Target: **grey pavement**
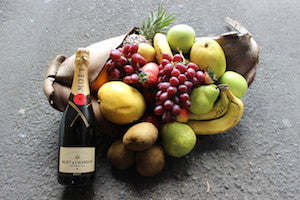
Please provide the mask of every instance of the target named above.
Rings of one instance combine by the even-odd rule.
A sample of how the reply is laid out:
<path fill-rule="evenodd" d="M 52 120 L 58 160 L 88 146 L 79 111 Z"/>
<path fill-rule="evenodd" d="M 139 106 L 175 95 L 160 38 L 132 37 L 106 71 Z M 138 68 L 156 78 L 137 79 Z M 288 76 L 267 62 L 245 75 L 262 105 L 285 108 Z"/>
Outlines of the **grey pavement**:
<path fill-rule="evenodd" d="M 112 169 L 103 152 L 99 157 L 96 178 L 92 186 L 80 188 L 65 187 L 58 184 L 56 179 L 58 139 L 58 127 L 62 114 L 50 107 L 43 93 L 42 86 L 44 73 L 48 64 L 57 54 L 72 55 L 78 47 L 86 46 L 95 42 L 125 33 L 133 26 L 139 26 L 151 10 L 156 9 L 159 1 L 129 1 L 63 0 L 27 0 L 21 1 L 1 0 L 0 5 L 0 65 L 1 69 L 0 86 L 0 199 L 10 200 L 39 199 L 170 199 L 289 199 L 293 200 L 300 199 L 300 189 L 299 132 L 300 128 L 299 101 L 300 72 L 299 67 L 299 1 L 257 0 L 239 1 L 235 0 L 223 1 L 178 1 L 162 0 L 164 6 L 168 11 L 176 13 L 177 18 L 176 23 L 190 24 L 196 31 L 198 36 L 218 35 L 228 31 L 224 18 L 230 17 L 239 21 L 251 32 L 261 49 L 259 68 L 255 80 L 242 100 L 245 104 L 245 111 L 242 119 L 236 127 L 223 134 L 211 136 L 184 158 L 167 158 L 167 163 L 163 171 L 157 176 L 145 178 L 137 175 L 134 169 L 123 172 Z"/>

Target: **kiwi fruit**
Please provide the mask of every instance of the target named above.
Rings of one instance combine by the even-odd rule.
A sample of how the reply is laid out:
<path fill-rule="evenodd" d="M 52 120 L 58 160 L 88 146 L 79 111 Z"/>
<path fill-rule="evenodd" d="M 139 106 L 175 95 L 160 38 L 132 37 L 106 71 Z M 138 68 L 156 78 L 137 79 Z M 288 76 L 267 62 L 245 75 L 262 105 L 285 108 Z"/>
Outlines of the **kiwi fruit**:
<path fill-rule="evenodd" d="M 123 170 L 127 169 L 133 165 L 135 161 L 135 153 L 132 151 L 128 149 L 127 150 L 121 140 L 117 140 L 112 144 L 108 150 L 107 155 L 108 158 L 112 165 L 117 169 Z"/>
<path fill-rule="evenodd" d="M 124 135 L 122 141 L 126 148 L 127 148 L 134 151 L 141 151 L 146 149 L 152 146 L 156 141 L 158 137 L 158 130 L 152 123 L 148 122 L 142 122 L 137 124 L 136 124 L 129 128 L 127 132 Z"/>
<path fill-rule="evenodd" d="M 136 152 L 136 169 L 139 174 L 143 176 L 152 176 L 160 172 L 164 168 L 165 162 L 164 153 L 162 147 L 159 145 L 157 144 L 143 151 Z"/>

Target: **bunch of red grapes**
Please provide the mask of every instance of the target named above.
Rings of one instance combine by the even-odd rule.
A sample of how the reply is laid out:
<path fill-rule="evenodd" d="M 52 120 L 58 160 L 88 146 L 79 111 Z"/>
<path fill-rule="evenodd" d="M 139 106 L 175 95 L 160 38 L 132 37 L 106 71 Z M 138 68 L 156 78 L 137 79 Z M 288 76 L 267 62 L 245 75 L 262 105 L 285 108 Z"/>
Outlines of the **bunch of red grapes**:
<path fill-rule="evenodd" d="M 108 74 L 108 79 L 111 80 L 122 80 L 122 78 L 124 83 L 131 84 L 138 83 L 139 78 L 138 74 L 134 73 L 141 67 L 147 63 L 146 59 L 138 53 L 138 45 L 134 44 L 126 44 L 121 48 L 115 49 L 111 51 L 110 55 L 110 59 L 106 62 L 105 66 L 107 70 Z"/>
<path fill-rule="evenodd" d="M 190 94 L 193 87 L 205 82 L 205 77 L 203 72 L 199 70 L 199 67 L 195 64 L 191 62 L 185 64 L 181 55 L 176 53 L 173 58 L 169 53 L 165 53 L 162 55 L 163 59 L 162 62 L 159 66 L 159 75 L 157 88 L 158 90 L 156 94 L 156 106 L 154 109 L 154 113 L 162 118 L 164 122 L 176 121 L 177 116 L 181 114 L 182 109 L 188 109 L 191 105 L 189 94 Z"/>

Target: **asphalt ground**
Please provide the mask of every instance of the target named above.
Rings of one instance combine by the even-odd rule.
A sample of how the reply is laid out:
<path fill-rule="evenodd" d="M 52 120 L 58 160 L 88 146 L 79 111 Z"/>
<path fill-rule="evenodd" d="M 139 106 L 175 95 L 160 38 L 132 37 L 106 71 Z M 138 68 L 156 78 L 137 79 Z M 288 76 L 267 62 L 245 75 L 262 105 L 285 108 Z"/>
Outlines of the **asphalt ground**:
<path fill-rule="evenodd" d="M 80 188 L 65 187 L 58 184 L 56 179 L 58 139 L 58 127 L 62 114 L 50 107 L 43 93 L 42 87 L 44 75 L 48 64 L 57 54 L 72 55 L 76 49 L 108 38 L 126 33 L 131 27 L 140 25 L 150 11 L 156 9 L 159 1 L 86 1 L 70 0 L 60 1 L 56 0 L 16 1 L 1 0 L 0 5 L 0 64 L 1 70 L 0 83 L 0 199 L 134 199 L 289 199 L 293 200 L 300 199 L 299 136 L 300 125 L 299 78 L 299 1 L 277 1 L 267 0 L 237 1 L 233 0 L 225 1 L 162 1 L 163 6 L 177 17 L 176 23 L 186 23 L 194 28 L 198 36 L 207 36 L 218 35 L 229 30 L 224 19 L 230 17 L 239 21 L 250 31 L 261 49 L 259 66 L 255 80 L 244 97 L 245 111 L 243 117 L 238 125 L 224 134 L 210 136 L 187 156 L 179 159 L 167 158 L 167 163 L 163 171 L 157 176 L 144 178 L 138 175 L 134 169 L 123 172 L 112 169 L 104 154 L 99 157 L 95 182 L 91 186 Z"/>

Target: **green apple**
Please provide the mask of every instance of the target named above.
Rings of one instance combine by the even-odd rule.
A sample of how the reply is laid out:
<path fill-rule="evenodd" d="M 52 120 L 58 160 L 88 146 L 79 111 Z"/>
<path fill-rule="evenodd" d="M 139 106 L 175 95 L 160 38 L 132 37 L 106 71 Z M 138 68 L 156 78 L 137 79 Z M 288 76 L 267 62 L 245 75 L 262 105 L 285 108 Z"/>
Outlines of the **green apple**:
<path fill-rule="evenodd" d="M 248 85 L 246 79 L 241 75 L 240 74 L 233 71 L 227 71 L 220 77 L 219 82 L 219 83 L 228 85 L 231 91 L 236 97 L 241 98 L 246 92 L 248 88 Z"/>
<path fill-rule="evenodd" d="M 181 50 L 184 53 L 188 53 L 190 50 L 195 40 L 195 32 L 193 28 L 188 25 L 184 24 L 178 24 L 180 25 L 176 25 L 169 29 L 168 33 L 167 34 L 167 40 L 172 50 L 175 51 Z"/>

